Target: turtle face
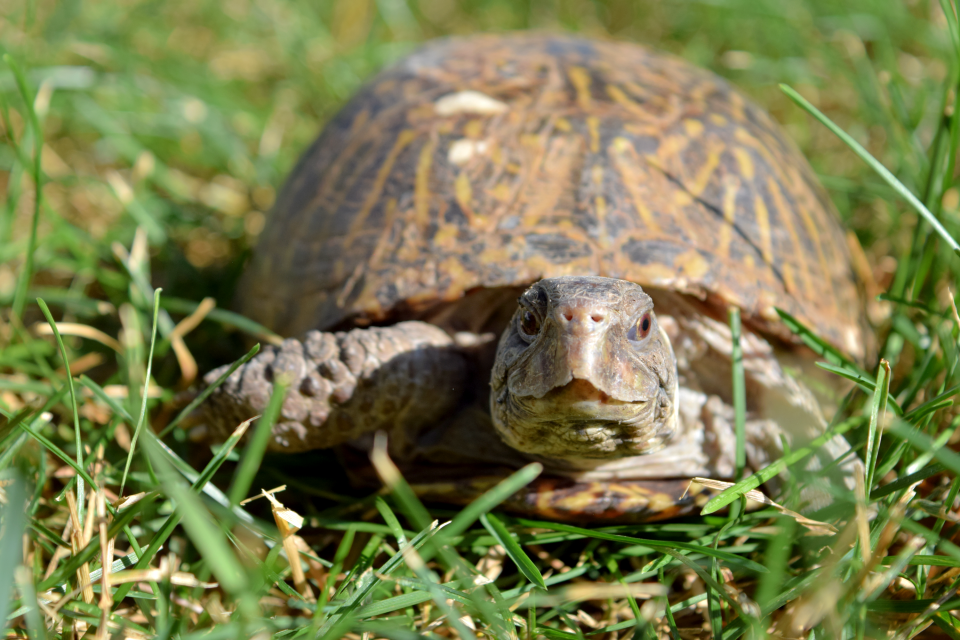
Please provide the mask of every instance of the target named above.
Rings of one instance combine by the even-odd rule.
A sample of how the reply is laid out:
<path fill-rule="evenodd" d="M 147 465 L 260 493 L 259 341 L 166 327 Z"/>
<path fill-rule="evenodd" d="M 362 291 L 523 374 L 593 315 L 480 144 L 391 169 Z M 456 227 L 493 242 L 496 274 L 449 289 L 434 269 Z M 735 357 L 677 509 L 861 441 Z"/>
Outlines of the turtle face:
<path fill-rule="evenodd" d="M 636 284 L 621 280 L 597 277 L 568 276 L 541 280 L 530 287 L 518 300 L 519 306 L 500 341 L 492 375 L 491 411 L 496 429 L 503 440 L 515 449 L 577 468 L 590 468 L 610 459 L 649 453 L 663 447 L 677 428 L 677 378 L 675 358 L 667 335 L 659 329 L 651 298 Z"/>

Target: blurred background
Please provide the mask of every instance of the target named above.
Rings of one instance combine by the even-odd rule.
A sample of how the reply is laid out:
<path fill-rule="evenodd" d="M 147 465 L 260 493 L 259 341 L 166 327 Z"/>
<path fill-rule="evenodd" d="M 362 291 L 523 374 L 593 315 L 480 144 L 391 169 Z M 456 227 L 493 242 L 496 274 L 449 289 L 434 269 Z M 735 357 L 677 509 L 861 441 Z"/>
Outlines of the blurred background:
<path fill-rule="evenodd" d="M 796 106 L 777 87 L 789 83 L 883 161 L 914 193 L 929 191 L 927 150 L 945 107 L 952 110 L 953 94 L 942 91 L 953 50 L 940 1 L 878 2 L 874 0 L 718 0 L 654 2 L 634 0 L 328 0 L 312 2 L 281 0 L 200 1 L 196 0 L 3 0 L 0 4 L 0 46 L 24 71 L 42 132 L 43 203 L 32 291 L 76 316 L 98 314 L 88 302 L 126 296 L 127 280 L 117 275 L 115 242 L 129 248 L 137 226 L 146 230 L 154 286 L 164 286 L 166 296 L 194 300 L 213 295 L 220 307 L 229 306 L 242 260 L 268 221 L 267 214 L 285 174 L 323 125 L 367 78 L 428 38 L 454 34 L 522 29 L 574 32 L 591 37 L 633 41 L 672 52 L 727 78 L 771 112 L 810 160 L 867 253 L 860 265 L 875 293 L 891 284 L 897 259 L 914 246 L 915 216 L 883 199 L 890 191 L 835 137 Z M 34 206 L 27 149 L 30 139 L 12 72 L 0 64 L 0 95 L 4 114 L 0 144 L 0 306 L 12 300 Z M 222 346 L 201 328 L 190 337 L 202 347 L 197 359 L 219 362 L 236 358 L 236 343 Z M 933 208 L 955 229 L 959 196 L 951 187 Z"/>

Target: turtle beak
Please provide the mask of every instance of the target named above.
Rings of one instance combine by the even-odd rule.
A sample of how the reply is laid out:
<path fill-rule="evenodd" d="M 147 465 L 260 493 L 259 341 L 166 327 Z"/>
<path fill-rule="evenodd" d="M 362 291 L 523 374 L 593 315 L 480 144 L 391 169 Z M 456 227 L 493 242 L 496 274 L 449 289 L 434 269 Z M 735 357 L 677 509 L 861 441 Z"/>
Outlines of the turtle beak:
<path fill-rule="evenodd" d="M 565 364 L 573 380 L 584 380 L 596 385 L 597 371 L 603 360 L 603 344 L 609 324 L 610 308 L 576 301 L 580 303 L 569 303 L 558 306 L 554 311 L 554 320 L 559 330 L 560 346 L 558 355 L 565 353 Z"/>

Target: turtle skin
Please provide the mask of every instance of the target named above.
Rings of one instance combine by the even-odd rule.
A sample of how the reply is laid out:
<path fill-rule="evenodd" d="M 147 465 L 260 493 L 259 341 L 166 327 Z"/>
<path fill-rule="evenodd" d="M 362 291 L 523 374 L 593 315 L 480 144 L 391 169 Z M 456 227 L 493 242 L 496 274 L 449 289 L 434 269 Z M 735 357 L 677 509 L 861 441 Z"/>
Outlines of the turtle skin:
<path fill-rule="evenodd" d="M 660 363 L 681 363 L 680 387 L 728 362 L 729 350 L 716 342 L 729 306 L 742 309 L 749 412 L 763 413 L 763 391 L 774 387 L 786 400 L 780 406 L 823 425 L 809 394 L 780 370 L 781 357 L 812 361 L 776 313 L 782 308 L 856 361 L 868 356 L 869 339 L 848 250 L 833 207 L 805 160 L 767 115 L 722 79 L 673 57 L 632 44 L 537 34 L 511 34 L 442 39 L 428 44 L 376 76 L 335 116 L 295 167 L 278 199 L 238 289 L 243 313 L 285 336 L 306 336 L 267 350 L 229 378 L 207 403 L 212 428 L 222 438 L 238 423 L 263 410 L 280 374 L 293 380 L 270 447 L 290 451 L 340 445 L 346 468 L 356 481 L 376 481 L 364 460 L 373 430 L 390 430 L 392 451 L 408 479 L 424 498 L 458 502 L 469 501 L 526 460 L 508 447 L 510 426 L 494 432 L 486 405 L 498 410 L 484 379 L 493 370 L 495 390 L 508 377 L 493 360 L 491 335 L 504 334 L 501 351 L 521 318 L 514 301 L 537 281 L 563 284 L 576 277 L 597 288 L 644 287 L 666 319 Z M 675 477 L 657 450 L 676 436 L 673 422 L 652 444 L 654 470 L 636 479 L 619 467 L 608 476 L 587 470 L 544 475 L 503 505 L 516 512 L 562 520 L 646 521 L 692 513 L 708 496 L 687 491 L 690 475 L 708 475 L 713 467 Z M 729 424 L 729 394 L 711 379 L 693 389 L 702 396 L 692 422 Z M 447 469 L 421 464 L 418 451 L 430 440 Z M 690 429 L 674 446 L 684 460 L 684 445 L 707 447 Z M 754 432 L 758 439 L 777 440 L 777 432 L 761 419 Z M 667 400 L 674 420 L 682 399 L 675 380 Z M 521 452 L 539 452 L 536 436 L 527 439 Z"/>
<path fill-rule="evenodd" d="M 676 58 L 629 43 L 593 41 L 564 36 L 517 34 L 443 39 L 428 44 L 372 79 L 333 119 L 301 159 L 283 189 L 241 284 L 243 313 L 284 335 L 419 317 L 478 288 L 523 286 L 544 277 L 583 274 L 606 276 L 691 295 L 715 305 L 740 307 L 745 323 L 786 340 L 794 340 L 774 309 L 782 308 L 857 361 L 866 355 L 863 314 L 844 236 L 831 203 L 802 155 L 768 116 L 719 77 Z"/>

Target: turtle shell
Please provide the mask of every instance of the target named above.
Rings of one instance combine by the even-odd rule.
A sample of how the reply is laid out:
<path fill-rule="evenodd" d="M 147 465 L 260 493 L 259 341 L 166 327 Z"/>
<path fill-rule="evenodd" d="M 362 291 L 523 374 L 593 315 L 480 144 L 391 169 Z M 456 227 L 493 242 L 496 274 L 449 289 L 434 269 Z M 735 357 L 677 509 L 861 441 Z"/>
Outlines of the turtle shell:
<path fill-rule="evenodd" d="M 715 304 L 740 306 L 748 324 L 790 340 L 774 309 L 786 310 L 852 357 L 863 357 L 862 312 L 845 239 L 830 201 L 796 148 L 765 113 L 717 76 L 671 56 L 628 43 L 593 41 L 564 36 L 517 34 L 444 39 L 426 45 L 375 77 L 344 107 L 302 157 L 279 196 L 240 289 L 246 314 L 288 336 L 353 323 L 384 322 L 455 300 L 478 288 L 521 286 L 547 276 L 591 274 L 632 280 L 644 286 L 684 292 Z"/>

